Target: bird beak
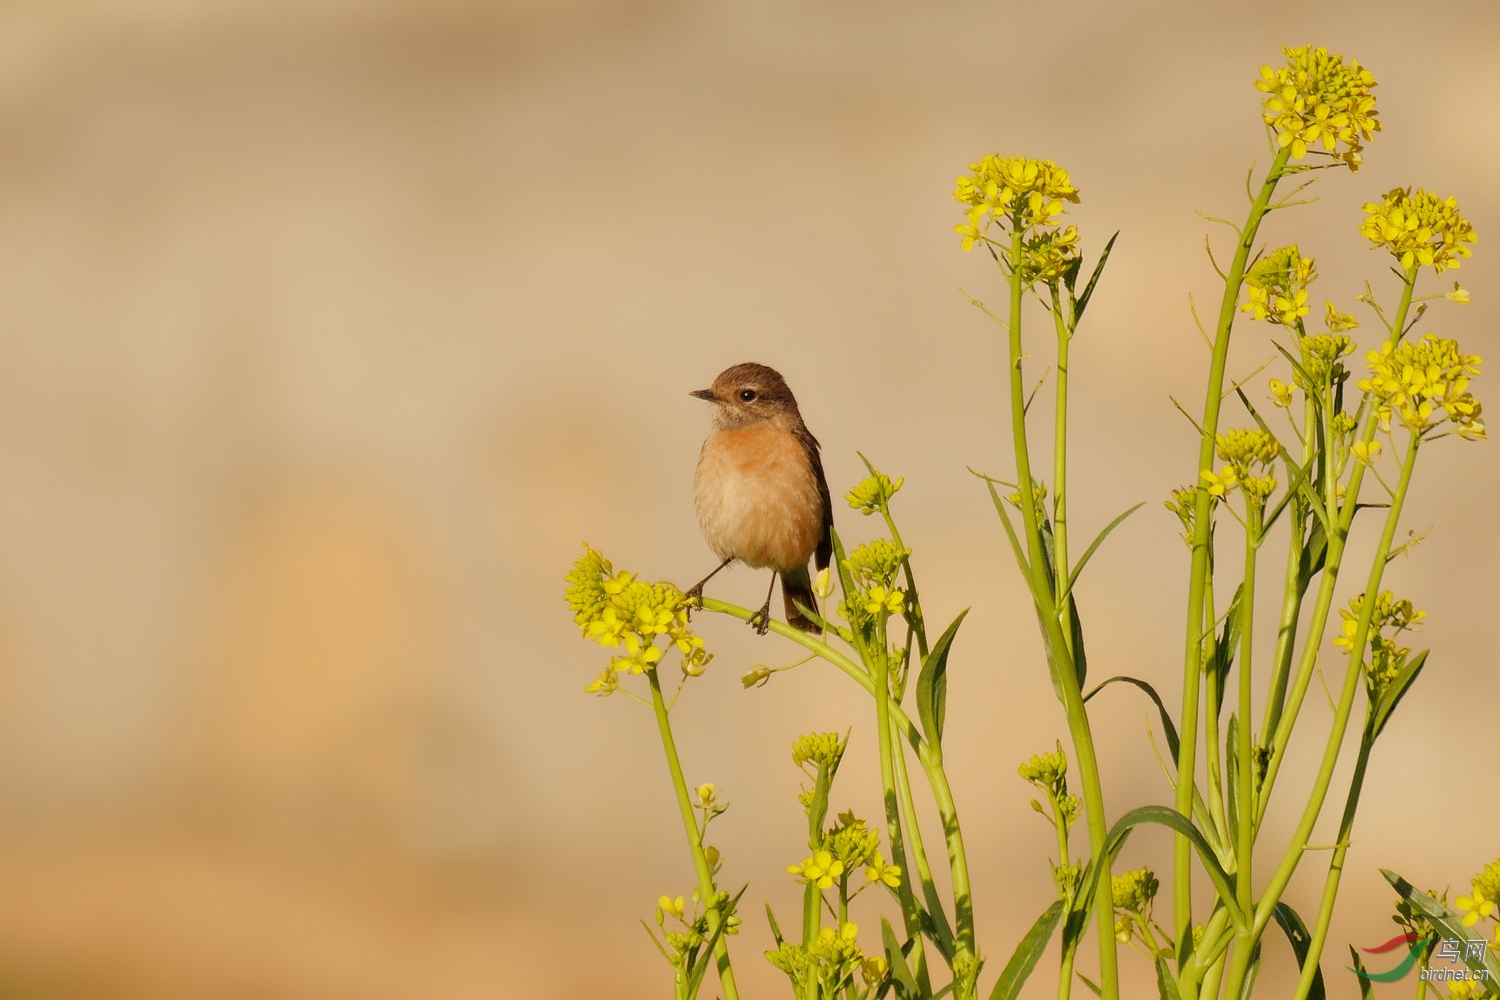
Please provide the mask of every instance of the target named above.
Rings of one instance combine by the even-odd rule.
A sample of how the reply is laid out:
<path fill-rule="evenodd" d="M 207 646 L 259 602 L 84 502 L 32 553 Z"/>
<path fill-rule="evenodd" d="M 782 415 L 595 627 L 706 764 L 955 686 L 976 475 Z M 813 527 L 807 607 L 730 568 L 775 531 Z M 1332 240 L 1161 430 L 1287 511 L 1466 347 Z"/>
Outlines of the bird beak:
<path fill-rule="evenodd" d="M 720 402 L 719 398 L 713 389 L 702 389 L 688 393 L 690 395 L 703 400 L 711 402 Z"/>

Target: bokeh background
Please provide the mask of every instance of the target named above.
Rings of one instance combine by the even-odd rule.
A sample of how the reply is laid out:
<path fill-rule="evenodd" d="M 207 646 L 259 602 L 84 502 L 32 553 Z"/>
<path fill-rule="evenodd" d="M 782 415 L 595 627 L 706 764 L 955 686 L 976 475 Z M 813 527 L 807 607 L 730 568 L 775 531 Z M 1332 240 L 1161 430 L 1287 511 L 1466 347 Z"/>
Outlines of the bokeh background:
<path fill-rule="evenodd" d="M 693 882 L 650 717 L 632 702 L 583 694 L 606 652 L 580 641 L 561 600 L 562 576 L 586 539 L 624 568 L 686 585 L 712 565 L 691 513 L 690 479 L 707 414 L 687 393 L 742 359 L 774 364 L 792 383 L 839 494 L 862 475 L 856 448 L 906 482 L 898 507 L 933 618 L 973 606 L 952 665 L 949 754 L 976 875 L 981 941 L 997 967 L 1049 897 L 1051 832 L 1030 810 L 1015 764 L 1065 734 L 1023 594 L 983 489 L 964 469 L 1008 470 L 998 331 L 961 296 L 1001 297 L 993 264 L 959 250 L 951 180 L 981 153 L 1023 151 L 1065 164 L 1084 193 L 1072 214 L 1091 253 L 1123 231 L 1074 356 L 1074 512 L 1080 535 L 1147 500 L 1095 560 L 1080 593 L 1094 675 L 1139 674 L 1176 699 L 1186 552 L 1160 499 L 1192 474 L 1195 435 L 1168 397 L 1199 410 L 1206 359 L 1187 301 L 1217 301 L 1202 240 L 1226 234 L 1194 213 L 1243 218 L 1245 169 L 1267 159 L 1251 80 L 1283 43 L 1321 42 L 1374 68 L 1384 125 L 1359 175 L 1322 174 L 1316 204 L 1273 217 L 1264 233 L 1318 257 L 1324 296 L 1350 311 L 1364 279 L 1391 298 L 1394 281 L 1356 232 L 1362 202 L 1411 182 L 1456 195 L 1483 240 L 1459 273 L 1475 304 L 1441 304 L 1423 324 L 1493 356 L 1500 269 L 1500 9 L 1492 3 L 1310 3 L 1291 8 L 1187 2 L 1030 4 L 630 0 L 9 1 L 0 19 L 0 995 L 43 999 L 665 997 L 667 971 L 635 921 Z M 1493 770 L 1497 518 L 1495 446 L 1444 440 L 1425 452 L 1407 524 L 1436 530 L 1387 579 L 1429 612 L 1430 667 L 1378 748 L 1327 958 L 1333 995 L 1356 996 L 1341 956 L 1391 934 L 1384 864 L 1427 886 L 1459 885 L 1497 853 Z M 724 619 L 703 621 L 715 660 L 675 713 L 690 781 L 716 781 L 734 806 L 714 827 L 730 883 L 750 882 L 737 961 L 747 997 L 783 996 L 760 906 L 793 909 L 798 890 L 783 868 L 803 854 L 789 743 L 800 731 L 853 728 L 835 805 L 878 814 L 868 703 L 849 683 L 812 664 L 747 693 L 739 674 L 796 658 L 785 644 Z M 1114 688 L 1095 704 L 1111 813 L 1169 798 L 1137 694 Z M 1240 324 L 1234 378 L 1272 357 L 1265 328 Z M 1307 762 L 1331 714 L 1315 684 L 1295 754 Z M 1285 834 L 1307 769 L 1288 771 L 1265 841 Z M 756 606 L 765 578 L 741 568 L 713 584 L 719 595 Z M 1167 866 L 1167 836 L 1144 832 L 1124 861 Z M 1323 869 L 1312 856 L 1290 894 L 1309 913 Z M 1267 986 L 1285 988 L 1286 948 L 1268 949 Z M 876 526 L 844 509 L 839 529 L 856 542 Z M 1128 963 L 1138 995 L 1152 995 L 1143 962 Z"/>

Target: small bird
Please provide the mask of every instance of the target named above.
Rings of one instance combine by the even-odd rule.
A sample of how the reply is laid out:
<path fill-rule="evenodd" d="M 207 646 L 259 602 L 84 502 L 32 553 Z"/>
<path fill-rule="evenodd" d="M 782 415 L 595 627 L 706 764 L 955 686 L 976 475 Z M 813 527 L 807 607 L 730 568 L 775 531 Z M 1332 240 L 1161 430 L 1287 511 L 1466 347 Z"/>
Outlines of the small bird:
<path fill-rule="evenodd" d="M 832 549 L 832 506 L 816 440 L 804 424 L 794 396 L 779 372 L 758 363 L 743 363 L 727 368 L 710 387 L 690 394 L 713 404 L 713 428 L 702 446 L 695 477 L 695 503 L 700 526 L 709 546 L 724 561 L 687 594 L 700 598 L 704 584 L 736 559 L 754 568 L 774 570 L 765 605 L 748 621 L 762 635 L 768 630 L 771 597 L 778 574 L 781 578 L 787 623 L 805 632 L 820 634 L 821 628 L 799 611 L 797 604 L 818 613 L 807 564 L 814 555 L 819 572 L 829 567 Z"/>

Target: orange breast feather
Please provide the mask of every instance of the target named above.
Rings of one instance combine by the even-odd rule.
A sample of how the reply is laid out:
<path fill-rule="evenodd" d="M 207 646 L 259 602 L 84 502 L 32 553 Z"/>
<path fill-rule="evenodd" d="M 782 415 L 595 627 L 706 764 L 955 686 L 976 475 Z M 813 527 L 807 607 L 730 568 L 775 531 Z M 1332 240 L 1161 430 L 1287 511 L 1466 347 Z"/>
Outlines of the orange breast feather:
<path fill-rule="evenodd" d="M 813 471 L 800 441 L 789 430 L 769 423 L 741 429 L 713 431 L 703 445 L 695 479 L 695 499 L 700 525 L 708 543 L 721 559 L 738 558 L 752 567 L 785 570 L 806 565 L 822 534 L 822 503 Z"/>

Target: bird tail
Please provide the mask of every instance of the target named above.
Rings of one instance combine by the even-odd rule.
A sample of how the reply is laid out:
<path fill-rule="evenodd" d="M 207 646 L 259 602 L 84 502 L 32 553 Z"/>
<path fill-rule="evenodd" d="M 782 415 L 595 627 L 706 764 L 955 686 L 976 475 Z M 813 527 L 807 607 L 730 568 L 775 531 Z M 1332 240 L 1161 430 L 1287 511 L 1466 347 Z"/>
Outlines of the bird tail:
<path fill-rule="evenodd" d="M 811 634 L 821 634 L 822 628 L 802 614 L 797 605 L 799 604 L 817 614 L 819 607 L 811 585 L 811 581 L 806 565 L 794 569 L 780 572 L 787 623 L 793 627 Z"/>

